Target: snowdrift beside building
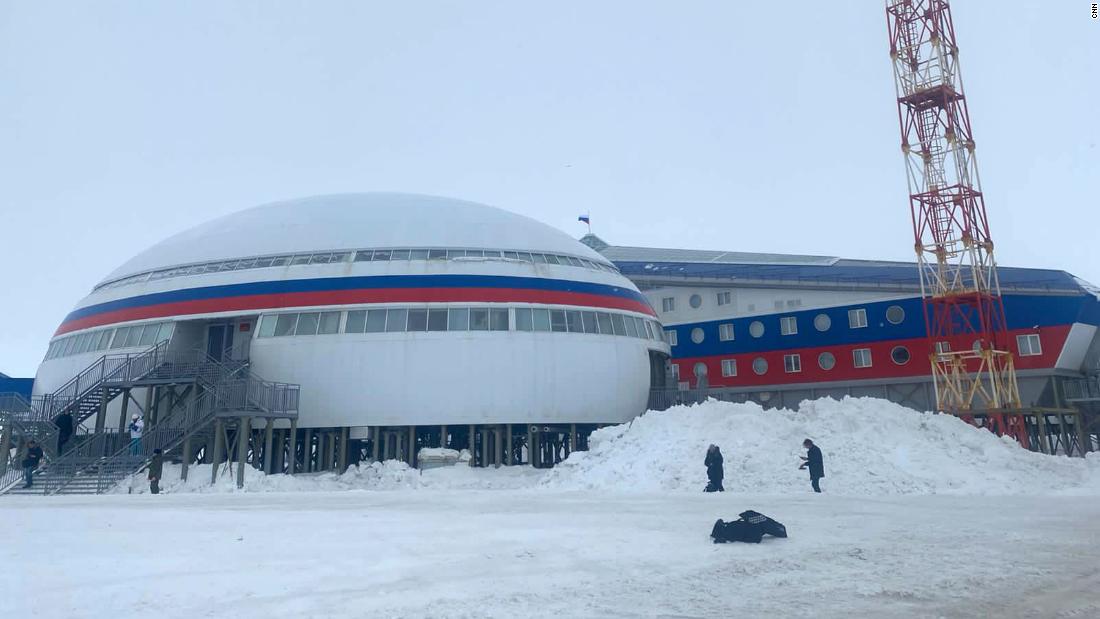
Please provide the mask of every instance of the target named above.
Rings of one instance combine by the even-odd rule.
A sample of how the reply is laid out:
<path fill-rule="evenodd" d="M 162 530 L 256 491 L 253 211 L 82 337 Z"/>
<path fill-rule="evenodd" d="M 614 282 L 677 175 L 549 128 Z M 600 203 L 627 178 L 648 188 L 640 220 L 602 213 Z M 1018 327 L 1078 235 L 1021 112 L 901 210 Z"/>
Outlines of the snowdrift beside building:
<path fill-rule="evenodd" d="M 709 443 L 717 444 L 723 452 L 726 492 L 765 493 L 811 492 L 807 471 L 799 470 L 802 440 L 809 437 L 823 450 L 825 462 L 824 490 L 829 493 L 852 495 L 938 494 L 1038 494 L 1065 493 L 1100 494 L 1100 460 L 1095 453 L 1087 459 L 1043 455 L 1026 451 L 1013 442 L 949 416 L 921 413 L 881 399 L 847 398 L 841 401 L 826 399 L 802 402 L 798 410 L 765 410 L 758 405 L 712 401 L 645 414 L 630 423 L 601 429 L 591 436 L 591 451 L 575 453 L 541 481 L 544 486 L 557 488 L 646 491 L 701 491 L 707 482 L 703 460 Z"/>

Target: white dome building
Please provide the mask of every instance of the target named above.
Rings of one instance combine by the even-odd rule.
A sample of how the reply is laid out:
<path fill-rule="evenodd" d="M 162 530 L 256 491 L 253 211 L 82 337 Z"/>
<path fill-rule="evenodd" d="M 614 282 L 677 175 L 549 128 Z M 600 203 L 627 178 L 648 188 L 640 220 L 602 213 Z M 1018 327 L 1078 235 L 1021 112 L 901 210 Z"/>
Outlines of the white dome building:
<path fill-rule="evenodd" d="M 374 193 L 314 197 L 260 206 L 216 219 L 171 237 L 138 254 L 104 279 L 62 322 L 36 375 L 35 394 L 50 394 L 104 354 L 140 352 L 165 339 L 172 350 L 204 349 L 213 358 L 248 362 L 252 370 L 266 379 L 300 384 L 298 431 L 336 432 L 345 441 L 378 439 L 385 432 L 416 437 L 391 455 L 412 453 L 416 447 L 474 445 L 473 434 L 485 426 L 518 439 L 536 425 L 543 430 L 582 435 L 597 425 L 627 421 L 645 409 L 650 388 L 663 381 L 669 350 L 647 298 L 604 257 L 558 230 L 504 210 L 465 201 L 417 195 Z M 373 440 L 373 449 L 385 455 L 390 446 Z M 110 427 L 114 414 L 98 425 Z"/>

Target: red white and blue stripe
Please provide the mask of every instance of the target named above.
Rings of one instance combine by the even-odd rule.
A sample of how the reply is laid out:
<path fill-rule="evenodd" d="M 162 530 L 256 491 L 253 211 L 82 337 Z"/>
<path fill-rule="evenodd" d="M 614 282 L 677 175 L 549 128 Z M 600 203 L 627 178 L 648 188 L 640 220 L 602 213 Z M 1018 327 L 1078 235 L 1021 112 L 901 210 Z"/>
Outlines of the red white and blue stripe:
<path fill-rule="evenodd" d="M 655 317 L 655 313 L 643 295 L 630 288 L 598 283 L 546 278 L 484 275 L 392 275 L 276 280 L 190 288 L 145 294 L 86 306 L 71 312 L 56 331 L 55 336 L 82 329 L 138 320 L 239 311 L 251 312 L 284 308 L 393 303 L 521 303 L 578 306 L 631 311 Z"/>

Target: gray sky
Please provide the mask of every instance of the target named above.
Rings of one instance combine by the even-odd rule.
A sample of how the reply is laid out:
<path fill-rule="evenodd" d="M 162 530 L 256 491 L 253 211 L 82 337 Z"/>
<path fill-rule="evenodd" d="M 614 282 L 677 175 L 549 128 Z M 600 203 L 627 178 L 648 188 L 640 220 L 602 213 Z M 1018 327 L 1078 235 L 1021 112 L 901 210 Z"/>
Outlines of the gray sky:
<path fill-rule="evenodd" d="M 264 202 L 321 193 L 385 190 L 439 194 L 489 203 L 523 213 L 579 236 L 584 230 L 576 215 L 591 210 L 594 231 L 616 244 L 841 255 L 846 257 L 912 259 L 912 241 L 884 13 L 877 0 L 812 4 L 727 2 L 146 2 L 0 2 L 0 260 L 6 265 L 0 318 L 0 372 L 31 376 L 56 325 L 95 282 L 143 247 L 203 220 Z M 1095 238 L 1100 220 L 1096 197 L 1100 182 L 1100 22 L 1089 18 L 1089 2 L 959 2 L 953 8 L 984 187 L 1001 265 L 1061 268 L 1100 284 Z"/>

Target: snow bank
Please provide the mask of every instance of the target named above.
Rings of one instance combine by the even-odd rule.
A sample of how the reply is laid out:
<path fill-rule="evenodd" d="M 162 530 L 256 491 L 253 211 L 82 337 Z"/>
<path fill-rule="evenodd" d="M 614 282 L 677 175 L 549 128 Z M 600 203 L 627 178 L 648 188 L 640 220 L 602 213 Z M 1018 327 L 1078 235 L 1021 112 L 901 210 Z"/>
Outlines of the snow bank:
<path fill-rule="evenodd" d="M 631 423 L 602 429 L 591 435 L 591 451 L 575 453 L 542 480 L 543 486 L 556 488 L 655 491 L 701 491 L 707 482 L 703 462 L 706 448 L 712 443 L 719 445 L 724 455 L 726 491 L 760 493 L 809 492 L 808 472 L 798 469 L 804 438 L 811 438 L 823 451 L 826 477 L 821 484 L 826 492 L 853 495 L 938 494 L 1044 494 L 1059 493 L 1100 494 L 1100 457 L 1093 453 L 1087 460 L 1031 453 L 1013 442 L 949 416 L 920 413 L 878 398 L 846 398 L 841 401 L 826 399 L 802 402 L 797 412 L 785 409 L 764 411 L 759 405 L 712 401 L 645 414 Z"/>
<path fill-rule="evenodd" d="M 331 472 L 292 475 L 268 475 L 251 467 L 245 467 L 245 484 L 240 490 L 236 485 L 236 465 L 229 467 L 221 465 L 216 483 L 211 485 L 211 465 L 193 465 L 189 469 L 187 482 L 180 480 L 180 465 L 164 464 L 161 492 L 170 493 L 276 492 L 363 490 L 396 490 L 426 488 L 447 489 L 505 489 L 530 488 L 546 472 L 524 467 L 474 469 L 464 464 L 421 471 L 410 467 L 404 462 L 391 460 L 379 463 L 365 463 L 350 467 L 342 474 Z M 144 473 L 124 481 L 114 488 L 113 493 L 149 493 L 148 483 Z"/>

